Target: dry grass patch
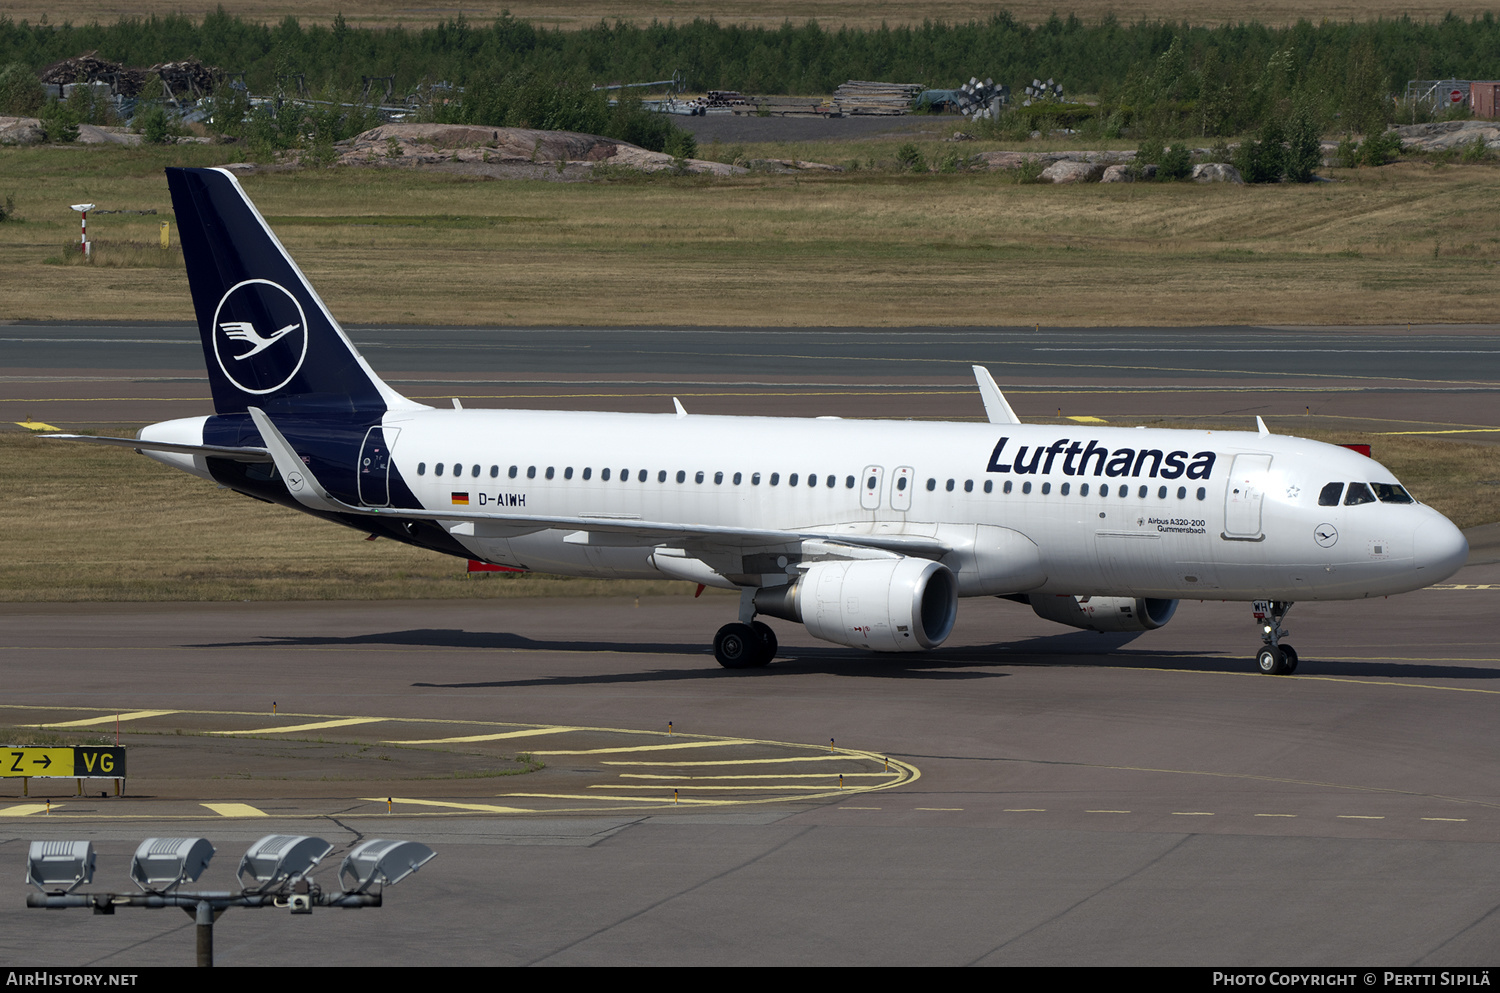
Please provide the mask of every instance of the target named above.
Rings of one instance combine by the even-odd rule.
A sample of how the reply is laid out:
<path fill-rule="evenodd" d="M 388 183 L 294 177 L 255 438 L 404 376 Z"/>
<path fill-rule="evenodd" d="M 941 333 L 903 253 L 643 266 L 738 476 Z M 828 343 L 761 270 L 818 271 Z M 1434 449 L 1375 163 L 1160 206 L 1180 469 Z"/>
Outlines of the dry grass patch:
<path fill-rule="evenodd" d="M 1414 162 L 1337 174 L 1337 183 L 1253 187 L 1183 184 L 1018 186 L 995 174 L 908 175 L 880 172 L 735 178 L 661 177 L 639 182 L 488 182 L 442 172 L 353 168 L 248 176 L 243 183 L 335 312 L 350 323 L 670 325 L 1122 325 L 1435 323 L 1483 321 L 1500 244 L 1500 189 L 1494 166 L 1438 167 Z M 46 265 L 77 222 L 65 205 L 85 195 L 104 205 L 167 208 L 163 153 L 139 154 L 109 171 L 92 149 L 0 154 L 15 176 L 21 223 L 0 225 L 0 267 L 13 277 L 1 317 L 190 319 L 188 288 L 176 270 Z M 150 243 L 158 219 L 110 215 L 91 229 L 101 239 Z M 97 167 L 77 179 L 73 162 Z"/>

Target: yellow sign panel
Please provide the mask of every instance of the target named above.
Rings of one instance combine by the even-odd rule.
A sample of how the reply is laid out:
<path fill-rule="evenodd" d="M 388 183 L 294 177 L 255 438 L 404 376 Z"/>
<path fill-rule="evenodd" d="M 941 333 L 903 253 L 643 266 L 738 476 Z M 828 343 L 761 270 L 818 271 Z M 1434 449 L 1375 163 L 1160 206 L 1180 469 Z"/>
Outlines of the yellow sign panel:
<path fill-rule="evenodd" d="M 82 746 L 78 747 L 9 747 L 0 749 L 0 777 L 17 778 L 86 778 L 91 777 L 120 778 L 125 776 L 125 749 L 120 747 Z"/>

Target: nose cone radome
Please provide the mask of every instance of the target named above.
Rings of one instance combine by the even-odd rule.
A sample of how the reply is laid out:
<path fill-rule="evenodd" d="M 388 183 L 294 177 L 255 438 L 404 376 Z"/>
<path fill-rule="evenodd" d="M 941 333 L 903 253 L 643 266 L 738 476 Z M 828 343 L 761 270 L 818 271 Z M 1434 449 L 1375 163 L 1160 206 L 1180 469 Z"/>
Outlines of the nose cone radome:
<path fill-rule="evenodd" d="M 1417 578 L 1426 585 L 1440 582 L 1456 573 L 1466 563 L 1469 547 L 1463 533 L 1447 519 L 1440 516 L 1435 516 L 1418 527 L 1414 535 L 1414 558 Z"/>

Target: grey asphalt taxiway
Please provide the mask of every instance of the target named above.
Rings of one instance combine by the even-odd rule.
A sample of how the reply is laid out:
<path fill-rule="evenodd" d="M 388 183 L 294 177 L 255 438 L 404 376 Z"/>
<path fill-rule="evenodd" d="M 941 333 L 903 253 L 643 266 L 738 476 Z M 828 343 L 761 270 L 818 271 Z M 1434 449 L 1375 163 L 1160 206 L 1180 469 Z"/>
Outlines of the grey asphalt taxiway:
<path fill-rule="evenodd" d="M 1248 605 L 1185 601 L 1168 627 L 1130 639 L 1062 629 L 1007 601 L 964 601 L 953 638 L 933 654 L 876 658 L 814 641 L 795 625 L 777 624 L 783 650 L 768 669 L 737 673 L 718 668 L 706 644 L 734 607 L 721 597 L 465 602 L 0 605 L 5 722 L 95 728 L 152 729 L 172 743 L 143 740 L 123 796 L 77 795 L 72 781 L 0 784 L 0 860 L 1 958 L 9 964 L 126 966 L 191 962 L 192 922 L 180 913 L 123 910 L 111 917 L 24 909 L 20 865 L 29 839 L 91 837 L 100 855 L 95 888 L 127 889 L 126 858 L 143 836 L 203 834 L 220 850 L 202 885 L 227 889 L 242 848 L 271 831 L 318 834 L 344 850 L 362 838 L 407 836 L 434 846 L 440 857 L 388 893 L 384 908 L 289 917 L 282 911 L 229 910 L 215 930 L 220 964 L 878 964 L 1493 965 L 1500 956 L 1500 665 L 1493 621 L 1500 602 L 1500 539 L 1479 528 L 1469 566 L 1440 586 L 1387 600 L 1297 605 L 1287 621 L 1303 662 L 1293 678 L 1252 674 L 1253 630 Z M 373 364 L 409 393 L 489 397 L 465 404 L 661 408 L 664 393 L 702 410 L 974 417 L 979 401 L 963 381 L 970 361 L 1023 363 L 994 371 L 1021 414 L 1188 417 L 1303 417 L 1492 440 L 1499 429 L 1500 335 L 1493 329 L 1304 331 L 1281 329 L 1062 331 L 1025 351 L 1027 331 L 905 332 L 611 332 L 355 331 Z M 199 353 L 177 343 L 131 346 L 121 338 L 179 339 L 182 329 L 7 326 L 0 337 L 73 340 L 7 344 L 4 408 L 65 427 L 123 425 L 206 411 Z M 365 748 L 507 735 L 545 768 L 506 778 L 307 776 L 291 781 L 191 774 L 195 743 L 230 729 L 269 755 L 278 736 Z M 451 341 L 463 362 L 430 358 L 419 336 Z M 1278 344 L 1274 361 L 1235 343 Z M 906 348 L 902 362 L 884 366 L 877 352 Z M 779 355 L 746 369 L 736 354 Z"/>

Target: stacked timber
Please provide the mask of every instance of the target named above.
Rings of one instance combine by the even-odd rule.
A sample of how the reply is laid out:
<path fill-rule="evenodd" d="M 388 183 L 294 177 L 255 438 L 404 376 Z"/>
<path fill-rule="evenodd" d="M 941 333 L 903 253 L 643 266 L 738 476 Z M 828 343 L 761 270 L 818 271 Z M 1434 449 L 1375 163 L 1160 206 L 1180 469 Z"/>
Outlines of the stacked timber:
<path fill-rule="evenodd" d="M 906 84 L 851 80 L 838 87 L 833 97 L 833 103 L 843 114 L 856 115 L 901 115 L 909 112 L 914 101 L 923 88 L 921 84 Z"/>

